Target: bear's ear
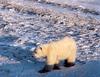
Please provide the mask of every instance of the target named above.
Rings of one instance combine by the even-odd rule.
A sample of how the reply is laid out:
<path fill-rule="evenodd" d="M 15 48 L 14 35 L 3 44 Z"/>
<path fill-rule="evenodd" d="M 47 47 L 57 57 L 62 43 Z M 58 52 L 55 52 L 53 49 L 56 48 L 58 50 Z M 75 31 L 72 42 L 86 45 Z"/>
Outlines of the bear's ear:
<path fill-rule="evenodd" d="M 40 46 L 41 44 L 40 43 L 36 43 L 36 47 Z"/>
<path fill-rule="evenodd" d="M 42 47 L 40 45 L 39 49 L 42 50 Z"/>
<path fill-rule="evenodd" d="M 37 49 L 42 49 L 42 45 L 37 45 Z"/>

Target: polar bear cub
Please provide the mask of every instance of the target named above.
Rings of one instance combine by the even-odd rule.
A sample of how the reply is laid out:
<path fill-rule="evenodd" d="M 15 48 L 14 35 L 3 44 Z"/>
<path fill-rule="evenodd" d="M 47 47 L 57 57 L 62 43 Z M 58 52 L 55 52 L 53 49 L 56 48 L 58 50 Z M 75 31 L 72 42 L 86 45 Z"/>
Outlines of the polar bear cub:
<path fill-rule="evenodd" d="M 46 58 L 46 63 L 45 67 L 41 70 L 38 72 L 43 73 L 48 72 L 54 69 L 59 69 L 59 62 L 62 60 L 64 60 L 64 66 L 67 67 L 73 66 L 75 63 L 76 58 L 76 54 L 77 48 L 76 43 L 74 39 L 70 37 L 64 37 L 63 39 L 56 41 L 41 45 L 35 49 L 34 53 L 33 51 L 33 56 L 36 58 L 44 58 L 42 57 Z"/>

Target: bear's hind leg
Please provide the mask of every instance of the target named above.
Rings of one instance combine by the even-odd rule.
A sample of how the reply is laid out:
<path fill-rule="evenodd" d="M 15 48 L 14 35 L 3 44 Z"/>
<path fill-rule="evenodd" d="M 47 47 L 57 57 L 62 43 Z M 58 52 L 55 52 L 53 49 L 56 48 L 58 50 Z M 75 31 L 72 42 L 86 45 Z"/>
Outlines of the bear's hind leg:
<path fill-rule="evenodd" d="M 74 50 L 76 49 L 74 49 L 71 55 L 65 60 L 64 65 L 66 67 L 70 67 L 75 65 L 76 53 Z"/>
<path fill-rule="evenodd" d="M 75 63 L 73 62 L 68 62 L 68 60 L 65 60 L 64 63 L 65 68 L 66 67 L 70 67 L 75 65 Z"/>
<path fill-rule="evenodd" d="M 50 71 L 53 70 L 54 66 L 55 65 L 45 65 L 43 69 L 38 72 L 41 73 L 45 73 Z"/>
<path fill-rule="evenodd" d="M 59 60 L 56 60 L 55 65 L 54 63 L 54 68 L 52 69 L 56 70 L 59 70 L 60 69 L 59 64 Z"/>
<path fill-rule="evenodd" d="M 55 70 L 59 70 L 60 69 L 59 64 L 55 64 L 53 69 Z"/>

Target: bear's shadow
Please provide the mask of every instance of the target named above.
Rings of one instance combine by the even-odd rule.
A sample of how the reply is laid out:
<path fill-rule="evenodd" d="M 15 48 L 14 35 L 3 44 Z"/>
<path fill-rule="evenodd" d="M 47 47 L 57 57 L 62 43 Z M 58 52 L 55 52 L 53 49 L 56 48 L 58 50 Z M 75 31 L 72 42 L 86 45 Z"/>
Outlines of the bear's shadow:
<path fill-rule="evenodd" d="M 23 48 L 19 46 L 15 46 L 11 45 L 13 46 L 9 45 L 13 43 L 15 42 L 17 42 L 15 41 L 19 38 L 18 37 L 10 35 L 2 35 L 4 36 L 0 36 L 0 55 L 3 56 L 4 56 L 10 59 L 19 60 L 17 61 L 25 60 L 23 61 L 27 60 L 25 61 L 30 60 L 32 61 L 33 57 L 32 59 L 32 51 L 30 51 L 30 48 L 27 48 L 23 49 Z M 33 44 L 27 43 L 26 42 L 25 46 L 28 46 L 32 47 L 32 45 Z M 31 46 L 30 46 L 30 45 L 31 45 Z"/>
<path fill-rule="evenodd" d="M 0 54 L 1 56 L 5 56 L 8 57 L 9 59 L 12 59 L 13 58 L 14 60 L 20 60 L 21 61 L 21 60 L 28 60 L 28 59 L 32 59 L 32 52 L 29 49 L 24 49 L 18 46 L 10 46 L 9 44 L 8 45 L 5 43 L 4 44 L 0 44 Z M 6 36 L 7 39 L 6 42 L 8 42 L 9 40 Z M 2 38 L 0 38 L 1 40 Z M 6 41 L 4 40 L 4 42 Z M 10 40 L 11 41 L 11 40 Z"/>

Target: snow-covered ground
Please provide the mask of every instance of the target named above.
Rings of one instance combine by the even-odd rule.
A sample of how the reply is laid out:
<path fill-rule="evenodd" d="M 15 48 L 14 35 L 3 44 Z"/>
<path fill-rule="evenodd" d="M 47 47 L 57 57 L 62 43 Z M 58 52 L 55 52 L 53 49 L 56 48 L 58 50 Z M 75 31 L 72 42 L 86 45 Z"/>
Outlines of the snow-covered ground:
<path fill-rule="evenodd" d="M 84 0 L 71 0 L 73 1 L 68 0 L 60 2 L 57 0 L 7 0 L 1 0 L 0 3 L 0 77 L 49 77 L 54 77 L 52 76 L 60 77 L 66 77 L 64 76 L 73 77 L 99 77 L 100 75 L 99 71 L 100 63 L 99 61 L 88 62 L 94 60 L 99 60 L 100 58 L 100 11 L 99 0 L 86 1 Z M 61 39 L 62 38 L 66 36 L 73 37 L 76 41 L 78 46 L 77 59 L 77 65 L 71 68 L 67 68 L 62 67 L 62 70 L 54 71 L 51 72 L 47 74 L 39 74 L 37 71 L 43 67 L 44 63 L 40 62 L 36 62 L 32 56 L 32 53 L 37 44 L 42 44 Z M 94 64 L 97 64 L 96 68 L 92 66 L 96 65 Z M 83 62 L 87 62 L 85 65 Z"/>

